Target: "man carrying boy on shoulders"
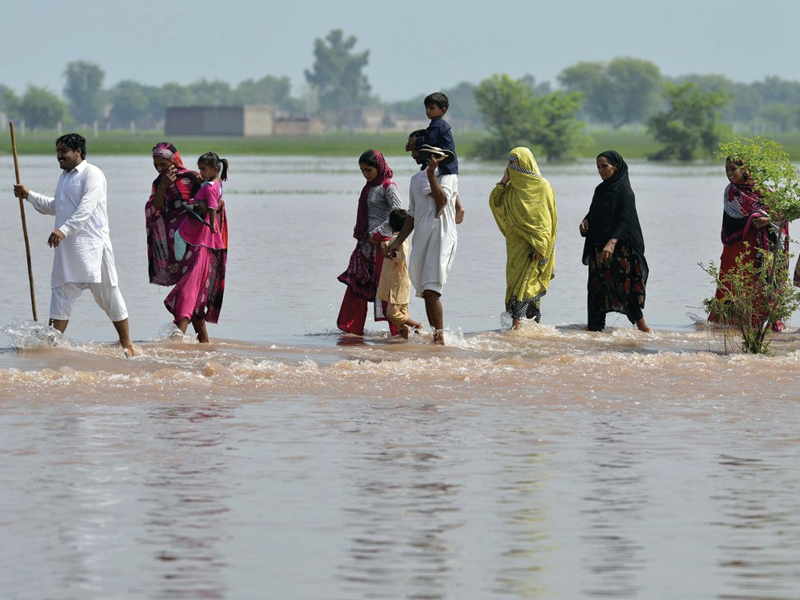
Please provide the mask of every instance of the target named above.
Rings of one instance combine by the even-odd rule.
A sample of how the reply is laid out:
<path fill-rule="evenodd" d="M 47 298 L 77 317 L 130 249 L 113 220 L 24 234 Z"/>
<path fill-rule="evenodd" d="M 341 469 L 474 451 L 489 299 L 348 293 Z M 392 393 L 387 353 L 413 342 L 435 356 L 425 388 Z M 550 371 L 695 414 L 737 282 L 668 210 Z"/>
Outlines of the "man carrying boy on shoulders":
<path fill-rule="evenodd" d="M 386 249 L 386 255 L 396 251 L 413 231 L 412 251 L 409 261 L 409 276 L 418 296 L 424 299 L 428 319 L 432 329 L 435 342 L 444 345 L 444 328 L 441 296 L 457 249 L 456 214 L 456 200 L 458 192 L 456 175 L 439 173 L 439 165 L 450 163 L 455 158 L 451 152 L 427 146 L 416 148 L 411 140 L 419 135 L 420 130 L 411 134 L 406 150 L 411 150 L 414 161 L 426 167 L 411 178 L 408 215 L 402 229 L 396 238 Z"/>

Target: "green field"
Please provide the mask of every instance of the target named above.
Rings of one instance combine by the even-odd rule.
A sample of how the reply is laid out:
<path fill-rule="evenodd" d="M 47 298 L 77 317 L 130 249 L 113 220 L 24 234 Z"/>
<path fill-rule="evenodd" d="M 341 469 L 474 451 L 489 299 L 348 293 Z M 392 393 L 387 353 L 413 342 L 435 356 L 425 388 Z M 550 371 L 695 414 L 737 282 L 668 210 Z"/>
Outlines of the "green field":
<path fill-rule="evenodd" d="M 357 156 L 367 149 L 373 147 L 389 154 L 402 154 L 406 136 L 402 132 L 378 133 L 359 133 L 336 132 L 317 136 L 276 137 L 174 136 L 168 140 L 176 146 L 184 157 L 198 156 L 203 153 L 212 150 L 221 155 L 267 155 L 322 156 Z M 162 131 L 138 131 L 134 133 L 123 131 L 100 132 L 96 138 L 91 132 L 77 131 L 86 136 L 88 154 L 149 155 L 154 144 L 167 139 Z M 28 133 L 23 136 L 17 133 L 17 148 L 19 154 L 48 154 L 54 152 L 54 141 L 58 136 L 55 131 Z M 7 136 L 0 146 L 0 154 L 11 154 L 10 140 Z M 466 137 L 478 138 L 482 134 L 468 133 Z"/>
<path fill-rule="evenodd" d="M 296 137 L 202 137 L 198 136 L 174 137 L 169 140 L 177 146 L 184 157 L 198 156 L 211 149 L 224 156 L 238 155 L 357 156 L 367 148 L 375 148 L 388 155 L 402 154 L 407 135 L 402 132 L 335 132 L 321 135 Z M 602 150 L 615 149 L 628 159 L 643 159 L 658 149 L 658 143 L 641 130 L 612 131 L 607 129 L 589 131 L 578 149 L 579 158 L 593 158 Z M 101 132 L 95 137 L 91 132 L 77 130 L 87 137 L 87 147 L 90 154 L 149 155 L 153 144 L 166 139 L 161 131 L 123 131 Z M 48 154 L 54 152 L 55 131 L 37 131 L 24 134 L 17 133 L 18 154 Z M 474 156 L 476 148 L 487 135 L 483 132 L 456 132 L 459 155 L 466 157 Z M 780 134 L 764 134 L 781 144 L 795 161 L 800 161 L 800 131 Z M 7 132 L 0 144 L 0 155 L 11 155 L 10 139 Z"/>

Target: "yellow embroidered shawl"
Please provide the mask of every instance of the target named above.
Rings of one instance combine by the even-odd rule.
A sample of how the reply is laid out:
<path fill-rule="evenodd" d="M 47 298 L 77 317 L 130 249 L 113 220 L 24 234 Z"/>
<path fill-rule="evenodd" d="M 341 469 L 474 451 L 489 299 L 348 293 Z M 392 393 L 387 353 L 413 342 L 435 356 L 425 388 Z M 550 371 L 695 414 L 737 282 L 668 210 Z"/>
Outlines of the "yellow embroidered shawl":
<path fill-rule="evenodd" d="M 500 230 L 506 238 L 507 254 L 506 277 L 507 281 L 506 304 L 513 298 L 519 301 L 533 300 L 546 294 L 550 279 L 554 277 L 557 218 L 555 195 L 549 182 L 540 175 L 538 165 L 530 150 L 522 146 L 512 150 L 509 157 L 516 159 L 516 164 L 509 162 L 509 183 L 504 187 L 498 184 L 490 195 L 490 208 Z M 534 249 L 542 258 L 535 260 L 530 255 Z"/>

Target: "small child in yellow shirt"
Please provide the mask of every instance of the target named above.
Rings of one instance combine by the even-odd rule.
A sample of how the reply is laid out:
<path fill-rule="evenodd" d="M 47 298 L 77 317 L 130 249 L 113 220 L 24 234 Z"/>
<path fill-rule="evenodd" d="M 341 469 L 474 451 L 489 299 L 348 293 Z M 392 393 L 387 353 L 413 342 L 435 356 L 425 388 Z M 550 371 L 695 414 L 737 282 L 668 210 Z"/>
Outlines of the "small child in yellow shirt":
<path fill-rule="evenodd" d="M 403 338 L 408 340 L 410 326 L 418 330 L 423 330 L 423 324 L 412 320 L 408 316 L 408 308 L 411 284 L 408 273 L 407 266 L 408 242 L 404 241 L 401 247 L 390 255 L 385 255 L 377 292 L 377 299 L 388 302 L 386 318 L 398 327 Z M 389 224 L 393 233 L 389 240 L 382 242 L 383 252 L 395 240 L 409 213 L 402 209 L 393 209 L 389 215 Z"/>

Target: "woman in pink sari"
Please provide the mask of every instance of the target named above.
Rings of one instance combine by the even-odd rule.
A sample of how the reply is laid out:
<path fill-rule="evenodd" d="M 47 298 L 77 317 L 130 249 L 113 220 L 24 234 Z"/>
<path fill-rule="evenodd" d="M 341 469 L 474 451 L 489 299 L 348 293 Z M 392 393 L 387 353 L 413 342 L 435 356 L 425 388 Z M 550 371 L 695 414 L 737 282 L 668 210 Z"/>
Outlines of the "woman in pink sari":
<path fill-rule="evenodd" d="M 150 283 L 174 287 L 165 300 L 165 306 L 173 315 L 175 324 L 184 334 L 191 321 L 200 343 L 209 343 L 205 322 L 217 323 L 224 292 L 227 253 L 227 222 L 224 203 L 220 196 L 216 214 L 215 231 L 210 244 L 205 235 L 193 236 L 195 228 L 206 229 L 208 225 L 203 224 L 206 220 L 190 208 L 204 181 L 197 172 L 186 169 L 176 147 L 165 141 L 153 147 L 153 163 L 159 174 L 153 183 L 150 198 L 145 205 Z M 185 238 L 180 235 L 181 230 L 190 232 Z"/>

